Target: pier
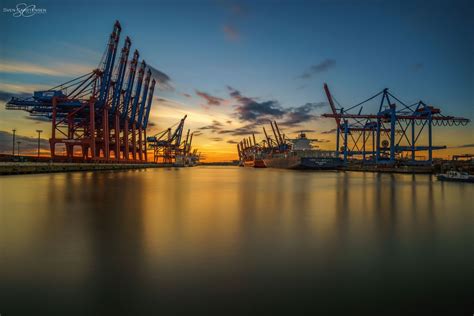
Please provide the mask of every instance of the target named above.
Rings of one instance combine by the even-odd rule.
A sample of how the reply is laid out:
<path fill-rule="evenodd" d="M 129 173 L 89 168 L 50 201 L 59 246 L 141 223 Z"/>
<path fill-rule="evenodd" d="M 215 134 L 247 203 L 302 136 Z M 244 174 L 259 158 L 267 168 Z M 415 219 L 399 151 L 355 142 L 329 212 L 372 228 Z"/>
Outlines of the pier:
<path fill-rule="evenodd" d="M 173 167 L 173 164 L 138 163 L 122 164 L 124 163 L 67 163 L 45 162 L 0 162 L 0 175 L 10 175 L 27 174 L 48 173 L 67 172 L 88 171 L 96 171 L 119 170 L 141 169 L 152 168 L 166 168 Z"/>

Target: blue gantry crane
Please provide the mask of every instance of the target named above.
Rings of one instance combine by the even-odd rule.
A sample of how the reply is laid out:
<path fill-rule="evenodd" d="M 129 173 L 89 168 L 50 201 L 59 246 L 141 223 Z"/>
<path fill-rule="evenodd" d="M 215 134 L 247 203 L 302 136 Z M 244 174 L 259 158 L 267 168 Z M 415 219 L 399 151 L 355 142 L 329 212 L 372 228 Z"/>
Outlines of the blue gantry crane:
<path fill-rule="evenodd" d="M 154 162 L 173 163 L 179 163 L 180 160 L 185 161 L 190 154 L 191 145 L 193 134 L 190 135 L 190 130 L 188 130 L 185 140 L 182 142 L 182 137 L 185 121 L 188 115 L 185 115 L 178 123 L 154 135 L 147 138 L 147 140 L 150 149 L 153 149 L 154 155 Z"/>
<path fill-rule="evenodd" d="M 418 101 L 412 104 L 405 103 L 386 89 L 383 90 L 363 101 L 347 108 L 340 106 L 336 108 L 336 101 L 325 83 L 324 88 L 332 113 L 323 114 L 322 117 L 334 118 L 336 122 L 336 150 L 338 155 L 342 154 L 346 164 L 350 158 L 360 159 L 364 163 L 391 165 L 401 161 L 407 164 L 433 164 L 433 151 L 446 148 L 446 146 L 434 146 L 433 141 L 433 126 L 465 126 L 470 120 L 466 118 L 442 115 L 440 109 L 428 105 L 422 101 Z M 382 97 L 378 103 L 378 111 L 374 114 L 362 114 L 363 106 L 378 97 Z M 428 152 L 428 158 L 419 160 L 415 153 L 420 151 Z M 428 144 L 418 144 L 424 140 Z M 423 132 L 425 136 L 423 140 Z"/>

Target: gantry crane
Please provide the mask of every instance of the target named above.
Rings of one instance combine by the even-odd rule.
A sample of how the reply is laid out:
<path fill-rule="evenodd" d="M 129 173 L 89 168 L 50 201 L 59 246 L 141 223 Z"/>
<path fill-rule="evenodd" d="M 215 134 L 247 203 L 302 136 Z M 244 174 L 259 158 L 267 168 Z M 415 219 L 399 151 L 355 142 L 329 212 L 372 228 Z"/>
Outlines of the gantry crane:
<path fill-rule="evenodd" d="M 433 146 L 433 126 L 467 125 L 470 120 L 466 118 L 442 115 L 440 109 L 428 105 L 422 101 L 418 101 L 412 104 L 405 103 L 391 93 L 387 88 L 361 102 L 347 108 L 342 107 L 336 108 L 335 100 L 328 87 L 325 83 L 324 88 L 332 112 L 321 116 L 334 118 L 336 122 L 336 150 L 338 155 L 342 154 L 346 163 L 350 157 L 357 158 L 361 157 L 363 162 L 367 162 L 379 164 L 393 164 L 408 156 L 411 157 L 404 163 L 413 164 L 433 164 L 433 150 L 446 148 L 446 146 Z M 381 96 L 376 114 L 362 114 L 364 104 Z M 416 159 L 416 151 L 428 151 L 428 159 L 421 161 Z M 418 145 L 423 131 L 427 131 L 427 145 Z M 344 145 L 339 147 L 341 139 Z"/>
<path fill-rule="evenodd" d="M 35 91 L 32 97 L 24 98 L 12 98 L 5 107 L 10 110 L 23 110 L 29 112 L 31 116 L 40 116 L 51 120 L 52 124 L 50 143 L 51 158 L 59 158 L 56 154 L 56 145 L 61 144 L 66 148 L 66 159 L 76 159 L 74 150 L 77 145 L 81 148 L 81 161 L 126 162 L 147 162 L 146 149 L 146 133 L 156 80 L 152 79 L 150 69 L 146 70 L 146 62 L 143 60 L 138 70 L 138 78 L 135 80 L 139 58 L 139 52 L 135 49 L 131 63 L 127 62 L 132 44 L 130 38 L 126 37 L 117 65 L 115 63 L 122 27 L 116 20 L 108 41 L 106 50 L 99 67 L 84 75 L 44 91 Z M 125 80 L 128 65 L 128 78 Z"/>
<path fill-rule="evenodd" d="M 154 153 L 154 162 L 158 163 L 159 162 L 168 163 L 166 164 L 176 163 L 176 159 L 180 157 L 185 151 L 187 146 L 187 142 L 181 142 L 184 125 L 187 115 L 185 115 L 178 123 L 171 127 L 152 136 L 147 138 L 149 148 L 153 149 Z M 172 128 L 176 125 L 176 129 L 172 133 Z M 189 131 L 188 136 L 189 138 Z"/>

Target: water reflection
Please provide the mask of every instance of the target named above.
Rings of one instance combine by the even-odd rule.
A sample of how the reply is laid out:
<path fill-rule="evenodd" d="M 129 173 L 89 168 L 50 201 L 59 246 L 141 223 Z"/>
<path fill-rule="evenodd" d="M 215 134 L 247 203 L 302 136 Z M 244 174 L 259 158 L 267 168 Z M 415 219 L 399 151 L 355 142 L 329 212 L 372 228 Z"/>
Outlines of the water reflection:
<path fill-rule="evenodd" d="M 380 305 L 412 307 L 415 300 L 422 304 L 428 298 L 424 295 L 427 286 L 437 286 L 438 308 L 449 307 L 452 300 L 468 302 L 469 285 L 473 284 L 472 269 L 474 258 L 472 249 L 474 216 L 472 210 L 474 187 L 469 185 L 436 182 L 431 176 L 341 172 L 295 172 L 284 170 L 256 170 L 244 168 L 201 167 L 182 169 L 160 169 L 140 171 L 35 175 L 0 178 L 1 210 L 0 251 L 0 294 L 8 309 L 14 311 L 89 312 L 105 313 L 115 310 L 146 314 L 149 308 L 207 310 L 209 300 L 230 304 L 238 300 L 237 311 L 264 310 L 269 306 L 292 310 L 296 306 L 335 311 L 343 308 L 338 302 L 343 299 L 347 306 L 367 312 L 364 301 L 376 297 Z M 47 304 L 52 299 L 57 303 Z"/>

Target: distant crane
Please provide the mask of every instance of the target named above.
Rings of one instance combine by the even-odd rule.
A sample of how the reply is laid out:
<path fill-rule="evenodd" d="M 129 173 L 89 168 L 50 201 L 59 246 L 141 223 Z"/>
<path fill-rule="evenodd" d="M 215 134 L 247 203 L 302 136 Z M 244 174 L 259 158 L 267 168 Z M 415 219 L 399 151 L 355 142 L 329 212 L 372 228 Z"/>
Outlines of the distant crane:
<path fill-rule="evenodd" d="M 154 153 L 154 162 L 172 163 L 176 163 L 176 158 L 183 154 L 187 147 L 187 142 L 183 143 L 181 141 L 184 125 L 187 115 L 185 115 L 178 123 L 171 127 L 152 136 L 147 138 L 147 141 L 149 145 L 149 148 L 153 149 Z M 172 128 L 176 125 L 176 129 L 172 133 Z M 188 134 L 189 137 L 189 131 Z"/>
<path fill-rule="evenodd" d="M 347 164 L 349 157 L 356 158 L 362 158 L 363 162 L 382 164 L 393 164 L 400 161 L 410 164 L 433 164 L 433 150 L 446 148 L 446 146 L 433 146 L 433 126 L 464 126 L 471 121 L 467 118 L 442 115 L 440 109 L 427 105 L 422 101 L 418 101 L 412 104 L 407 104 L 392 94 L 387 88 L 361 102 L 347 108 L 342 107 L 336 108 L 335 100 L 328 87 L 325 83 L 324 88 L 332 113 L 323 114 L 322 117 L 334 118 L 336 122 L 336 149 L 338 156 L 342 154 Z M 378 111 L 374 114 L 362 114 L 363 105 L 380 96 Z M 428 159 L 424 161 L 417 160 L 416 151 L 428 151 Z M 427 145 L 417 145 L 423 130 L 427 130 Z M 410 153 L 410 159 L 402 158 L 408 156 Z M 339 146 L 342 139 L 343 145 Z"/>

